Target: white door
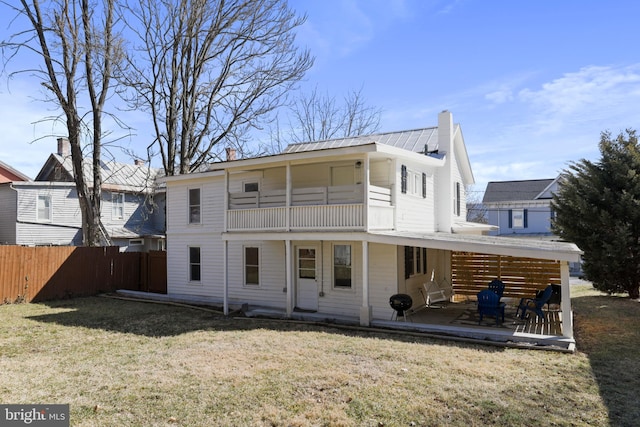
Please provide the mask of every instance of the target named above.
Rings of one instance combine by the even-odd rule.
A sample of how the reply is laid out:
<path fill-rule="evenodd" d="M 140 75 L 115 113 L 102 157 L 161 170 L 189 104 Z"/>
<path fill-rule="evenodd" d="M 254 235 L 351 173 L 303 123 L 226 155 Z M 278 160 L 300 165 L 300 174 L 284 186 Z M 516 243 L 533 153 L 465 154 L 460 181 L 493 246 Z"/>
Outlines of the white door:
<path fill-rule="evenodd" d="M 300 246 L 296 248 L 296 284 L 297 290 L 296 307 L 305 310 L 318 311 L 318 284 L 317 280 L 318 276 L 317 271 L 317 247 L 313 246 Z"/>

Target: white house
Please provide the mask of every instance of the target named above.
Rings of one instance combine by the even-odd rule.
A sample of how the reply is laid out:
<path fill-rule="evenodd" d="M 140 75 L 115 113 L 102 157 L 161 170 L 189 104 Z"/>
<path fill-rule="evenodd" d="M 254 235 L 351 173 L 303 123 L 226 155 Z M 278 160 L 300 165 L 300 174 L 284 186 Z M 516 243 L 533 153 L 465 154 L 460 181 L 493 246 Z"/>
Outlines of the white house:
<path fill-rule="evenodd" d="M 27 245 L 82 245 L 82 223 L 80 209 L 73 177 L 69 147 L 67 139 L 58 139 L 58 152 L 50 155 L 34 181 L 14 181 L 0 184 L 0 244 Z M 102 166 L 103 190 L 101 207 L 105 238 L 109 243 L 120 247 L 122 251 L 164 250 L 164 188 L 156 189 L 155 182 L 158 171 L 143 164 L 127 164 L 116 162 L 104 162 Z M 85 162 L 85 168 L 90 171 L 90 163 Z"/>
<path fill-rule="evenodd" d="M 526 237 L 553 237 L 551 226 L 553 215 L 551 204 L 553 193 L 557 191 L 559 178 L 553 179 L 520 180 L 510 181 L 499 181 L 489 182 L 485 191 L 482 203 L 487 210 L 489 224 L 494 225 L 497 229 L 490 232 L 491 235 Z"/>
<path fill-rule="evenodd" d="M 433 272 L 437 280 L 456 284 L 452 272 L 452 251 L 465 251 L 556 260 L 562 263 L 565 312 L 570 313 L 566 261 L 575 259 L 580 252 L 574 245 L 557 243 L 528 244 L 517 240 L 483 236 L 490 226 L 466 222 L 466 189 L 474 180 L 462 133 L 448 111 L 438 114 L 438 127 L 290 145 L 279 155 L 214 163 L 207 172 L 167 177 L 167 240 L 168 294 L 221 302 L 228 313 L 230 304 L 247 304 L 280 311 L 287 317 L 312 312 L 327 318 L 352 318 L 364 326 L 389 319 L 393 312 L 389 304 L 390 296 L 397 293 L 409 294 L 416 300 L 421 300 L 420 289 Z M 568 338 L 573 336 L 569 319 L 565 329 Z"/>

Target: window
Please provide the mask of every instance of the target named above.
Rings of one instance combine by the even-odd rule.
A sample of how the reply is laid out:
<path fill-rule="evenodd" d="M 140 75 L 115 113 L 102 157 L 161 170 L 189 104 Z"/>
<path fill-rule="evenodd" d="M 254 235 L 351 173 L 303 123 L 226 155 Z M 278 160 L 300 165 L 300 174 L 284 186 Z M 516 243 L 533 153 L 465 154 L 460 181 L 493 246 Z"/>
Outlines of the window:
<path fill-rule="evenodd" d="M 124 216 L 124 209 L 125 197 L 124 193 L 112 193 L 112 219 L 122 219 Z"/>
<path fill-rule="evenodd" d="M 244 185 L 244 192 L 254 192 L 259 191 L 259 183 L 257 182 L 245 182 Z"/>
<path fill-rule="evenodd" d="M 201 213 L 200 192 L 200 188 L 194 189 L 189 189 L 189 224 L 199 224 L 201 221 Z"/>
<path fill-rule="evenodd" d="M 244 250 L 245 279 L 245 285 L 259 285 L 260 283 L 259 248 L 257 247 L 245 247 Z"/>
<path fill-rule="evenodd" d="M 129 240 L 129 246 L 142 246 L 144 243 L 144 239 L 133 239 Z"/>
<path fill-rule="evenodd" d="M 408 173 L 407 169 L 405 165 L 401 165 L 401 192 L 404 194 L 408 193 L 407 192 L 407 177 Z"/>
<path fill-rule="evenodd" d="M 200 247 L 189 247 L 189 280 L 193 282 L 199 282 L 201 279 L 201 256 Z"/>
<path fill-rule="evenodd" d="M 51 195 L 38 195 L 37 204 L 37 221 L 52 221 L 51 202 Z"/>
<path fill-rule="evenodd" d="M 401 167 L 401 192 L 404 194 L 409 194 L 426 198 L 426 174 L 417 172 L 409 169 L 403 164 Z"/>
<path fill-rule="evenodd" d="M 523 228 L 527 228 L 528 224 L 527 218 L 528 214 L 527 209 L 510 209 L 509 212 L 509 228 L 518 229 Z"/>
<path fill-rule="evenodd" d="M 335 288 L 348 289 L 352 289 L 352 272 L 351 249 L 351 245 L 334 245 L 333 270 L 333 282 Z"/>
<path fill-rule="evenodd" d="M 405 280 L 412 276 L 420 274 L 426 274 L 427 270 L 427 252 L 426 248 L 415 247 L 405 246 Z"/>

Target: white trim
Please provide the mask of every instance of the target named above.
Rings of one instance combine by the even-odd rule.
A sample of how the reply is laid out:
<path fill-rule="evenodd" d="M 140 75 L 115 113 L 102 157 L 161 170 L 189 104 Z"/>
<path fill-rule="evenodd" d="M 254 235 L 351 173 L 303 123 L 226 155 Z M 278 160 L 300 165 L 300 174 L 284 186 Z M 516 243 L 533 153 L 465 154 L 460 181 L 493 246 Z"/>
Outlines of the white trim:
<path fill-rule="evenodd" d="M 353 241 L 364 241 L 401 246 L 422 246 L 433 249 L 474 252 L 498 255 L 508 255 L 528 257 L 538 259 L 548 259 L 573 262 L 580 262 L 582 251 L 573 243 L 527 239 L 521 238 L 449 233 L 444 232 L 424 233 L 393 231 L 371 231 L 367 232 L 290 232 L 286 234 L 287 238 L 293 240 Z M 226 241 L 272 241 L 285 239 L 282 232 L 258 232 L 256 233 L 222 233 L 221 238 Z"/>
<path fill-rule="evenodd" d="M 202 186 L 191 186 L 187 188 L 187 224 L 190 226 L 197 226 L 202 225 L 203 221 L 203 195 Z M 198 222 L 191 222 L 191 210 L 192 206 L 191 201 L 191 190 L 199 190 L 199 215 Z"/>
<path fill-rule="evenodd" d="M 354 249 L 352 243 L 333 242 L 331 248 L 331 286 L 333 290 L 340 291 L 355 292 L 354 273 L 353 269 L 354 267 Z M 336 286 L 335 281 L 335 250 L 336 246 L 349 246 L 349 257 L 350 285 L 349 287 L 343 286 Z"/>
<path fill-rule="evenodd" d="M 262 249 L 260 244 L 248 244 L 242 246 L 242 254 L 243 260 L 242 264 L 243 272 L 243 287 L 255 289 L 261 287 L 262 277 Z M 258 273 L 258 283 L 247 283 L 247 276 L 246 272 L 247 268 L 246 249 L 253 248 L 257 249 L 258 253 L 257 252 L 258 263 L 257 267 Z M 254 264 L 250 266 L 255 267 Z"/>

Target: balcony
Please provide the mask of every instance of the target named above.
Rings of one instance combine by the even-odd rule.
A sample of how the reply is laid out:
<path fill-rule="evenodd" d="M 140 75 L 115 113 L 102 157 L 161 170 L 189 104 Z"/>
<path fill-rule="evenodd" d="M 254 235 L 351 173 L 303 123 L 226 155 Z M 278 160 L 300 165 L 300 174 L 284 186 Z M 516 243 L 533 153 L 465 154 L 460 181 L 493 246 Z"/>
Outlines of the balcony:
<path fill-rule="evenodd" d="M 295 188 L 291 190 L 290 201 L 288 206 L 286 190 L 255 191 L 229 194 L 229 206 L 227 212 L 227 231 L 309 231 L 313 230 L 358 231 L 389 229 L 394 229 L 394 211 L 391 189 L 370 185 L 366 201 L 364 195 L 364 185 L 353 185 L 325 187 Z"/>

